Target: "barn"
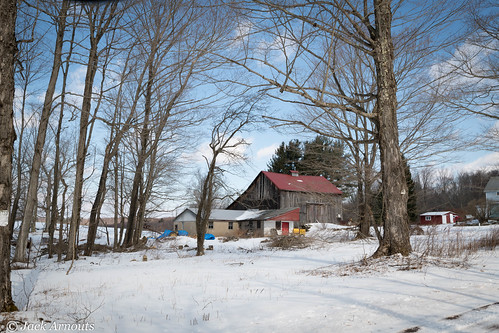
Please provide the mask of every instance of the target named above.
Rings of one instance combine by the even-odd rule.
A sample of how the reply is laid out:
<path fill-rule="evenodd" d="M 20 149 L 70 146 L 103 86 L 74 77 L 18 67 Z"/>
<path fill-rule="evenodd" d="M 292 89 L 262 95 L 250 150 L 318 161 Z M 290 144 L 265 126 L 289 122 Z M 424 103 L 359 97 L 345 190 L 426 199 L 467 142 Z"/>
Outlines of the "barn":
<path fill-rule="evenodd" d="M 295 208 L 299 208 L 299 226 L 311 223 L 336 223 L 342 220 L 342 192 L 333 184 L 325 178 L 321 176 L 305 176 L 301 175 L 296 171 L 292 171 L 291 174 L 284 174 L 262 171 L 257 176 L 249 186 L 228 208 L 230 210 L 239 210 L 256 209 L 261 210 Z"/>
<path fill-rule="evenodd" d="M 451 224 L 456 222 L 458 217 L 457 214 L 451 211 L 442 211 L 440 212 L 428 212 L 420 215 L 420 224 L 424 225 L 443 224 Z"/>

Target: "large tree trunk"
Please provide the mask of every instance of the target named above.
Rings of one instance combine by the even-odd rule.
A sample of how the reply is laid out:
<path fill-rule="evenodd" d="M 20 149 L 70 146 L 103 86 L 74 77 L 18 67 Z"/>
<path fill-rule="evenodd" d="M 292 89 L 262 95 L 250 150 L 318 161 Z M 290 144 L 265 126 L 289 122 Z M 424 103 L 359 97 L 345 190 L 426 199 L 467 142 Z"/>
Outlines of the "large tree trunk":
<path fill-rule="evenodd" d="M 140 235 L 134 235 L 137 229 L 136 225 L 137 223 L 137 212 L 139 208 L 139 191 L 143 186 L 143 177 L 142 173 L 147 157 L 150 129 L 149 124 L 151 111 L 151 107 L 153 84 L 153 79 L 155 75 L 152 58 L 151 58 L 148 64 L 148 78 L 145 95 L 144 116 L 144 121 L 142 130 L 140 134 L 140 151 L 138 155 L 138 160 L 135 172 L 132 188 L 130 206 L 124 243 L 128 247 L 137 244 Z M 156 49 L 154 47 L 150 54 L 155 54 Z"/>
<path fill-rule="evenodd" d="M 134 233 L 136 228 L 137 218 L 137 212 L 139 205 L 139 191 L 142 186 L 143 181 L 142 178 L 143 177 L 142 172 L 145 164 L 148 138 L 149 134 L 148 124 L 149 120 L 150 108 L 146 106 L 146 112 L 145 116 L 144 123 L 141 135 L 141 142 L 137 165 L 135 171 L 130 200 L 129 217 L 128 215 L 127 226 L 124 241 L 124 245 L 127 247 L 134 245 Z"/>
<path fill-rule="evenodd" d="M 14 261 L 25 262 L 26 249 L 30 226 L 33 221 L 34 210 L 36 209 L 38 184 L 42 154 L 45 141 L 48 124 L 52 109 L 52 103 L 60 68 L 62 63 L 62 48 L 64 41 L 64 35 L 66 23 L 66 17 L 69 6 L 69 0 L 65 0 L 62 4 L 58 19 L 58 28 L 51 74 L 46 92 L 40 120 L 37 137 L 34 150 L 27 195 L 23 219 L 19 233 L 14 257 Z"/>
<path fill-rule="evenodd" d="M 14 78 L 14 60 L 17 49 L 15 33 L 15 26 L 17 11 L 17 0 L 2 0 L 0 3 L 0 35 L 0 312 L 9 312 L 18 310 L 13 301 L 12 296 L 10 274 L 10 237 L 9 212 L 11 199 L 12 183 L 11 168 L 12 170 L 12 159 L 15 137 L 13 122 Z"/>
<path fill-rule="evenodd" d="M 85 249 L 84 256 L 92 256 L 93 246 L 95 242 L 100 214 L 101 209 L 104 202 L 104 198 L 106 191 L 106 187 L 107 177 L 109 170 L 109 165 L 112 158 L 111 154 L 112 138 L 106 147 L 101 175 L 97 191 L 91 211 L 89 221 L 89 225 L 87 237 L 87 243 Z"/>
<path fill-rule="evenodd" d="M 204 241 L 209 219 L 211 212 L 213 203 L 214 179 L 215 175 L 216 161 L 218 154 L 215 150 L 213 152 L 214 154 L 210 163 L 207 175 L 203 183 L 200 199 L 199 197 L 199 204 L 198 211 L 196 215 L 196 223 L 197 245 L 197 251 L 196 256 L 202 256 L 205 254 L 204 249 Z"/>
<path fill-rule="evenodd" d="M 19 210 L 19 203 L 21 196 L 23 192 L 21 188 L 23 176 L 22 171 L 22 162 L 23 160 L 22 155 L 23 141 L 25 125 L 25 117 L 24 117 L 27 98 L 28 80 L 24 81 L 22 104 L 20 112 L 21 112 L 21 125 L 18 137 L 17 166 L 17 186 L 16 191 L 12 205 L 11 211 L 9 219 L 10 231 L 10 236 L 12 240 L 13 235 L 15 222 L 18 210 Z"/>
<path fill-rule="evenodd" d="M 400 253 L 407 256 L 412 250 L 410 244 L 407 207 L 408 193 L 398 139 L 396 82 L 393 69 L 394 55 L 394 49 L 391 36 L 391 26 L 392 16 L 389 0 L 374 0 L 376 31 L 374 50 L 374 59 L 376 67 L 378 96 L 377 101 L 379 114 L 378 119 L 380 156 L 382 172 L 383 212 L 384 221 L 383 238 L 377 250 L 372 256 L 376 257 Z"/>
<path fill-rule="evenodd" d="M 68 251 L 66 256 L 66 260 L 71 260 L 76 258 L 77 236 L 78 229 L 80 222 L 80 216 L 82 201 L 82 194 L 84 174 L 85 162 L 87 150 L 87 130 L 89 123 L 93 83 L 97 69 L 98 58 L 97 49 L 98 42 L 91 38 L 91 47 L 87 67 L 83 100 L 80 121 L 79 137 L 78 144 L 76 162 L 76 175 L 74 189 L 72 213 L 69 232 L 68 243 Z"/>

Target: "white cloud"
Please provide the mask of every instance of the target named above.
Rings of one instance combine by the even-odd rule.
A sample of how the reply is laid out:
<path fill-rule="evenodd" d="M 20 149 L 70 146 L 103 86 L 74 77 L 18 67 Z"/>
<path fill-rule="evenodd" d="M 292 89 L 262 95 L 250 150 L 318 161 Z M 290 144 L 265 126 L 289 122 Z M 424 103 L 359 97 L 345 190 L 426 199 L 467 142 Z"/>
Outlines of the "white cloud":
<path fill-rule="evenodd" d="M 468 172 L 478 170 L 486 170 L 495 168 L 499 168 L 499 152 L 493 152 L 480 157 L 473 161 L 468 163 L 460 163 L 455 166 L 454 170 Z"/>
<path fill-rule="evenodd" d="M 489 57 L 494 57 L 493 50 L 497 50 L 499 41 L 494 40 L 487 43 L 483 38 L 479 43 L 470 40 L 458 46 L 452 55 L 445 61 L 435 64 L 430 67 L 430 76 L 438 81 L 452 87 L 457 87 L 461 85 L 474 84 L 489 85 L 494 84 L 493 80 L 481 78 L 481 75 L 487 77 L 493 69 L 493 62 L 490 61 Z"/>
<path fill-rule="evenodd" d="M 234 48 L 238 47 L 242 47 L 247 41 L 251 33 L 253 28 L 253 24 L 251 21 L 247 20 L 242 20 L 240 23 L 239 21 L 235 30 L 235 35 L 234 40 L 232 45 Z"/>
<path fill-rule="evenodd" d="M 256 153 L 256 158 L 259 159 L 269 159 L 275 152 L 279 146 L 278 144 L 272 144 L 272 145 L 259 149 Z"/>
<path fill-rule="evenodd" d="M 240 156 L 246 159 L 247 155 L 248 149 L 252 142 L 252 140 L 247 138 L 235 137 L 230 141 L 229 145 L 234 144 L 243 140 L 244 140 L 245 144 L 240 144 L 233 148 L 226 150 L 232 155 L 226 154 L 219 155 L 217 159 L 217 165 L 225 165 L 230 164 L 237 163 L 241 160 L 232 158 L 230 156 Z M 209 161 L 213 155 L 209 146 L 209 142 L 205 141 L 199 145 L 197 150 L 194 153 L 185 155 L 181 157 L 187 161 L 191 161 L 194 163 L 205 163 L 205 159 L 206 157 Z"/>

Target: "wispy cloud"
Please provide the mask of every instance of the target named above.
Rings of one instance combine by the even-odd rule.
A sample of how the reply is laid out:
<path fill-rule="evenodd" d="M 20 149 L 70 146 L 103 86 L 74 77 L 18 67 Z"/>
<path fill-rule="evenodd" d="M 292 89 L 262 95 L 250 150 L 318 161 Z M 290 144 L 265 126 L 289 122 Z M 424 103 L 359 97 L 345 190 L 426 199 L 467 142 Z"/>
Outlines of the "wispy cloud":
<path fill-rule="evenodd" d="M 473 161 L 466 163 L 460 163 L 455 165 L 454 170 L 468 172 L 478 170 L 487 170 L 492 169 L 499 168 L 499 152 L 493 152 L 480 157 Z"/>
<path fill-rule="evenodd" d="M 256 153 L 256 158 L 259 159 L 267 159 L 271 157 L 279 146 L 278 144 L 272 144 L 272 145 L 259 149 Z"/>

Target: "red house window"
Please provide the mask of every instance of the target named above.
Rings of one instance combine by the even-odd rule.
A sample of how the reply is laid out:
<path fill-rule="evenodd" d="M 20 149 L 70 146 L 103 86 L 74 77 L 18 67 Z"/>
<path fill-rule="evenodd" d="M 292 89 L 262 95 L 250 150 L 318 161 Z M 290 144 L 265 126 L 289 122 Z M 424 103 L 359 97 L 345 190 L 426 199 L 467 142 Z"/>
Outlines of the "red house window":
<path fill-rule="evenodd" d="M 425 220 L 427 221 L 431 221 L 431 216 L 425 216 Z"/>

